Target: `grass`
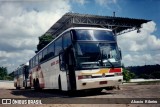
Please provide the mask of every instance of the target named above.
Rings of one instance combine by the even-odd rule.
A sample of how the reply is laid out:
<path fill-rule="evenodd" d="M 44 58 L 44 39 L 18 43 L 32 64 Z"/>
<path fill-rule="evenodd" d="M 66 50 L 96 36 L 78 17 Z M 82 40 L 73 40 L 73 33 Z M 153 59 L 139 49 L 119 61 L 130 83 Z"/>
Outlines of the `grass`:
<path fill-rule="evenodd" d="M 123 82 L 126 83 L 132 83 L 130 84 L 135 83 L 138 85 L 153 85 L 160 84 L 160 81 L 143 81 L 141 82 Z"/>
<path fill-rule="evenodd" d="M 153 85 L 160 84 L 160 81 L 146 81 L 142 82 L 138 82 L 138 85 Z"/>

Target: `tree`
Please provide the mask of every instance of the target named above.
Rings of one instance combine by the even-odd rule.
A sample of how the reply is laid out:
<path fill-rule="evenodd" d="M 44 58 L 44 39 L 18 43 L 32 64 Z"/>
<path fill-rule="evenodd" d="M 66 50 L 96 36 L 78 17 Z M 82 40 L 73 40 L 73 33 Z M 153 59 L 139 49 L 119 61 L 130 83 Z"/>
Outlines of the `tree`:
<path fill-rule="evenodd" d="M 129 80 L 135 77 L 135 75 L 136 74 L 132 73 L 124 68 L 123 69 L 123 79 L 127 82 L 131 81 Z"/>
<path fill-rule="evenodd" d="M 54 37 L 52 35 L 46 34 L 44 36 L 43 34 L 40 38 L 39 36 L 39 44 L 37 46 L 37 51 L 34 52 L 37 53 L 42 49 L 54 39 Z"/>
<path fill-rule="evenodd" d="M 7 75 L 7 68 L 5 67 L 0 67 L 0 80 L 2 80 L 6 79 Z"/>

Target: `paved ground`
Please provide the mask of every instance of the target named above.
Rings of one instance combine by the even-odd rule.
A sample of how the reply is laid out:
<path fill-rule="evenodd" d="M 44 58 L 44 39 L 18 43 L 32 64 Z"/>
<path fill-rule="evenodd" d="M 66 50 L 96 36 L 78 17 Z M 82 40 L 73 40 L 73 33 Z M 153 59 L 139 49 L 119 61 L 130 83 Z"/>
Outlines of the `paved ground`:
<path fill-rule="evenodd" d="M 81 92 L 75 93 L 75 94 L 69 97 L 67 93 L 65 92 L 61 92 L 57 90 L 44 90 L 40 92 L 36 92 L 33 90 L 23 90 L 25 89 L 20 90 L 16 90 L 12 87 L 8 87 L 4 85 L 4 86 L 0 83 L 2 87 L 0 87 L 0 98 L 48 98 L 46 99 L 54 98 L 58 98 L 60 99 L 60 103 L 64 103 L 63 99 L 64 100 L 66 98 L 102 98 L 160 98 L 160 86 L 159 84 L 149 85 L 143 85 L 129 84 L 120 86 L 121 90 L 112 90 L 108 91 L 104 90 L 102 92 L 98 93 L 86 92 L 87 93 Z M 90 107 L 129 107 L 160 107 L 160 105 L 156 104 L 117 104 L 50 104 L 46 105 L 12 105 L 14 107 L 22 107 L 22 106 L 26 107 L 30 107 L 30 106 L 34 107 L 38 106 L 36 107 L 63 107 L 61 106 L 68 107 Z M 11 105 L 0 105 L 0 107 L 10 107 Z"/>

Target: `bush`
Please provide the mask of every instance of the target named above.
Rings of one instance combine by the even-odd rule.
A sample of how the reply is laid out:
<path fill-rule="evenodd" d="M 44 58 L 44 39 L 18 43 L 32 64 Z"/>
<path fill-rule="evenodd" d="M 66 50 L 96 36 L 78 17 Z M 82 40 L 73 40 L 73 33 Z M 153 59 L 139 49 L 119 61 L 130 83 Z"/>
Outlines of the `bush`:
<path fill-rule="evenodd" d="M 130 72 L 130 71 L 127 70 L 123 68 L 123 80 L 125 80 L 127 82 L 131 81 L 129 80 L 135 78 L 135 74 Z"/>
<path fill-rule="evenodd" d="M 7 75 L 7 68 L 5 67 L 0 67 L 0 80 L 4 80 Z"/>

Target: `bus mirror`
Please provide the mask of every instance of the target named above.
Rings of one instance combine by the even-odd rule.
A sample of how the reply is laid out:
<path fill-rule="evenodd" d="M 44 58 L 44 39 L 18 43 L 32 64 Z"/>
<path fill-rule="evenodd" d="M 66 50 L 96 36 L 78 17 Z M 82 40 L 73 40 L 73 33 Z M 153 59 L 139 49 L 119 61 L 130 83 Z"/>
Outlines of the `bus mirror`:
<path fill-rule="evenodd" d="M 60 69 L 61 71 L 65 71 L 66 70 L 65 57 L 63 52 L 59 54 L 59 61 Z"/>

